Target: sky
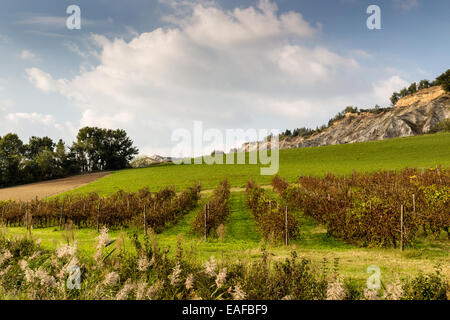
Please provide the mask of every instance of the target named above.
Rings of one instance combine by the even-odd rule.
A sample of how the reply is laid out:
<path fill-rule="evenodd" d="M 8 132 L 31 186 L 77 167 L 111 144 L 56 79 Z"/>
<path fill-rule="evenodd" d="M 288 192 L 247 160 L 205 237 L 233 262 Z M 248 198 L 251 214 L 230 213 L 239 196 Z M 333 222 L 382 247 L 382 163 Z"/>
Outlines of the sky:
<path fill-rule="evenodd" d="M 370 0 L 262 0 L 248 1 L 226 0 L 130 0 L 126 1 L 114 0 L 17 0 L 0 2 L 0 136 L 14 131 L 26 142 L 30 136 L 48 136 L 56 140 L 62 137 L 68 145 L 75 139 L 78 129 L 85 126 L 125 129 L 143 154 L 168 155 L 173 146 L 172 133 L 178 129 L 192 130 L 194 121 L 202 121 L 204 129 L 281 129 L 320 126 L 347 105 L 369 108 L 376 105 L 389 106 L 390 94 L 414 81 L 434 78 L 449 68 L 450 36 L 450 0 Z M 66 26 L 66 8 L 76 4 L 81 10 L 81 29 L 70 30 Z M 381 30 L 367 29 L 367 9 L 373 3 L 381 8 Z"/>

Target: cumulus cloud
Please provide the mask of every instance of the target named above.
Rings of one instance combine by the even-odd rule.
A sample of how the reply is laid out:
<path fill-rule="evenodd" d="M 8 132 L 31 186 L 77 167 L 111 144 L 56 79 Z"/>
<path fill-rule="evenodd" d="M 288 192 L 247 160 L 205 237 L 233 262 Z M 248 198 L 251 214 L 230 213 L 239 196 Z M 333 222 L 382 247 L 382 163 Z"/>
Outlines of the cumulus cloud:
<path fill-rule="evenodd" d="M 30 113 L 26 112 L 4 112 L 0 117 L 0 135 L 10 132 L 17 133 L 25 142 L 31 136 L 39 132 L 41 136 L 55 136 L 59 138 L 63 138 L 65 141 L 70 143 L 77 132 L 76 127 L 70 122 L 59 123 L 53 115 L 33 112 Z"/>
<path fill-rule="evenodd" d="M 376 82 L 373 86 L 373 91 L 375 99 L 379 101 L 383 101 L 387 97 L 391 97 L 392 93 L 398 91 L 403 88 L 408 86 L 410 84 L 405 80 L 403 79 L 398 76 L 393 76 L 389 78 L 388 79 Z"/>
<path fill-rule="evenodd" d="M 282 128 L 318 124 L 327 120 L 331 112 L 351 103 L 380 104 L 388 101 L 390 88 L 400 83 L 399 79 L 373 84 L 367 71 L 351 56 L 344 55 L 316 43 L 321 29 L 306 21 L 299 12 L 279 12 L 275 3 L 267 0 L 261 0 L 257 6 L 225 10 L 210 2 L 170 2 L 175 12 L 162 20 L 170 22 L 169 26 L 137 35 L 130 41 L 119 38 L 111 40 L 101 35 L 93 35 L 92 40 L 99 49 L 99 63 L 92 69 L 83 69 L 72 79 L 56 79 L 46 72 L 37 68 L 26 69 L 28 80 L 43 92 L 58 92 L 73 102 L 80 110 L 81 117 L 79 125 L 95 125 L 114 128 L 119 127 L 127 130 L 144 152 L 169 153 L 171 148 L 170 136 L 173 130 L 179 128 L 191 129 L 193 120 L 204 120 L 205 127 L 224 128 Z"/>
<path fill-rule="evenodd" d="M 54 80 L 51 75 L 37 68 L 33 67 L 34 68 L 30 68 L 26 69 L 26 72 L 28 80 L 37 88 L 43 91 L 48 92 L 53 91 L 57 91 L 57 81 Z"/>

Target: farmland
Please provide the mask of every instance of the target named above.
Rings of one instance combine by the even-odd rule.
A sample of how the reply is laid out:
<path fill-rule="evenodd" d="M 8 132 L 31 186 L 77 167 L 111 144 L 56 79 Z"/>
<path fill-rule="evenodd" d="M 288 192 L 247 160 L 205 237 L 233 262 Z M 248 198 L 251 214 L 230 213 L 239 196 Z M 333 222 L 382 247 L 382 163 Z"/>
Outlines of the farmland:
<path fill-rule="evenodd" d="M 297 149 L 280 150 L 280 166 L 279 175 L 289 182 L 294 182 L 301 175 L 325 176 L 328 172 L 338 175 L 351 174 L 354 169 L 359 172 L 376 171 L 381 169 L 395 170 L 407 167 L 424 168 L 437 166 L 450 167 L 450 133 L 434 135 L 428 135 L 354 144 Z M 165 186 L 173 186 L 180 191 L 200 181 L 203 190 L 216 188 L 217 184 L 226 178 L 232 187 L 244 187 L 251 176 L 257 184 L 268 185 L 273 177 L 260 175 L 260 167 L 256 165 L 176 165 L 167 164 L 141 169 L 132 169 L 119 171 L 83 187 L 79 188 L 69 193 L 82 193 L 97 192 L 102 195 L 114 193 L 119 190 L 133 192 L 145 187 L 149 187 L 150 191 L 158 191 Z"/>
<path fill-rule="evenodd" d="M 8 237 L 31 234 L 34 239 L 40 239 L 44 250 L 54 250 L 64 243 L 71 245 L 76 243 L 80 256 L 86 258 L 95 256 L 98 246 L 98 228 L 104 224 L 111 228 L 108 236 L 122 245 L 121 250 L 138 255 L 133 238 L 135 233 L 140 241 L 145 241 L 144 226 L 151 227 L 157 233 L 152 236 L 161 248 L 168 248 L 169 259 L 177 259 L 180 247 L 193 263 L 203 264 L 213 256 L 222 264 L 251 264 L 260 260 L 266 251 L 273 264 L 289 258 L 294 250 L 301 257 L 309 258 L 315 271 L 335 260 L 340 275 L 361 288 L 368 277 L 366 270 L 369 265 L 380 266 L 384 283 L 389 283 L 401 277 L 413 277 L 421 272 L 433 273 L 437 266 L 446 279 L 450 279 L 450 245 L 445 228 L 448 207 L 442 207 L 446 198 L 435 199 L 444 220 L 412 220 L 404 224 L 409 232 L 414 231 L 414 237 L 406 239 L 403 252 L 398 245 L 398 236 L 392 241 L 391 233 L 380 234 L 378 230 L 393 230 L 399 223 L 397 206 L 404 203 L 410 218 L 412 209 L 410 202 L 393 200 L 397 196 L 410 198 L 413 189 L 419 206 L 425 208 L 428 198 L 421 197 L 411 177 L 416 174 L 423 185 L 439 185 L 435 192 L 448 192 L 448 186 L 439 174 L 450 166 L 450 133 L 376 142 L 305 149 L 280 150 L 280 177 L 295 188 L 298 181 L 303 187 L 300 194 L 309 193 L 310 202 L 296 201 L 294 205 L 289 204 L 298 195 L 288 198 L 281 188 L 267 188 L 274 176 L 259 176 L 259 167 L 255 165 L 227 165 L 219 166 L 197 165 L 163 165 L 142 169 L 134 169 L 119 171 L 87 185 L 50 199 L 50 204 L 55 206 L 57 214 L 47 226 L 27 228 L 21 219 L 7 227 Z M 386 204 L 393 202 L 395 219 L 384 228 L 363 229 L 353 232 L 353 239 L 339 218 L 346 215 L 345 206 L 353 207 L 363 199 L 375 207 L 376 203 L 370 196 L 383 198 L 383 183 L 391 184 L 398 183 L 389 193 L 387 200 L 372 219 L 387 212 Z M 61 201 L 66 201 L 66 211 L 71 200 L 75 212 L 92 212 L 84 222 L 77 223 L 77 219 L 65 219 L 62 227 L 60 217 Z M 285 245 L 284 215 L 274 218 L 283 213 L 285 204 L 289 206 L 289 246 Z M 353 172 L 375 172 L 381 170 L 394 170 L 377 180 L 369 175 L 359 175 Z M 251 178 L 254 184 L 265 187 L 254 191 L 252 198 L 243 190 Z M 189 190 L 199 182 L 203 191 L 199 200 Z M 204 220 L 207 203 L 215 220 Z M 79 205 L 91 196 L 95 195 L 91 207 Z M 398 170 L 411 167 L 419 168 L 403 175 Z M 99 200 L 102 204 L 102 214 L 103 220 L 97 216 Z M 355 220 L 354 224 L 367 228 L 374 224 L 364 225 L 364 221 Z M 121 217 L 118 211 L 129 214 L 125 220 L 113 220 Z M 367 180 L 373 182 L 375 186 L 357 186 Z M 337 175 L 330 180 L 322 180 L 329 172 Z M 231 188 L 230 200 L 223 188 Z M 152 207 L 158 212 L 156 221 L 152 214 Z M 208 239 L 204 239 L 203 229 L 207 229 Z M 425 223 L 428 229 L 415 228 Z M 421 170 L 440 166 L 437 170 Z M 350 181 L 355 185 L 346 190 Z M 225 178 L 229 181 L 219 188 Z M 149 210 L 146 217 L 144 204 Z M 358 217 L 350 215 L 347 219 Z M 332 213 L 327 206 L 333 207 Z"/>

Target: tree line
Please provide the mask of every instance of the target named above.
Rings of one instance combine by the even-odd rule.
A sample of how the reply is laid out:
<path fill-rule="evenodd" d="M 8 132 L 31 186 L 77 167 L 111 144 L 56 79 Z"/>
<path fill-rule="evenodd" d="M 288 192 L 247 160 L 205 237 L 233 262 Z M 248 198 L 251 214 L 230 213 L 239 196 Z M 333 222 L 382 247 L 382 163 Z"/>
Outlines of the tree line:
<path fill-rule="evenodd" d="M 9 133 L 0 138 L 0 187 L 3 187 L 57 178 L 80 173 L 105 170 L 116 170 L 128 167 L 129 163 L 138 152 L 137 148 L 133 146 L 133 142 L 122 129 L 113 130 L 94 127 L 85 127 L 79 130 L 76 141 L 69 148 L 61 138 L 56 144 L 50 137 L 40 137 L 32 136 L 26 145 L 16 133 Z"/>
<path fill-rule="evenodd" d="M 446 92 L 450 92 L 450 69 L 438 77 L 433 81 L 426 80 L 422 80 L 418 83 L 414 82 L 407 88 L 404 88 L 398 92 L 394 92 L 390 100 L 394 107 L 398 101 L 402 98 L 415 93 L 420 90 L 436 86 L 442 86 Z"/>

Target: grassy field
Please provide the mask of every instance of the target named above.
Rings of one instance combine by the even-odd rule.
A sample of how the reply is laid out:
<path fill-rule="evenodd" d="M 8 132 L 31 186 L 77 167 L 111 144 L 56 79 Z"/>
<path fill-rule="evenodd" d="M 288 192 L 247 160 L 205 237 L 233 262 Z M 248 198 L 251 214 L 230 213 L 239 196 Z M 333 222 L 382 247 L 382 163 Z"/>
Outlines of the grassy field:
<path fill-rule="evenodd" d="M 450 279 L 450 243 L 443 234 L 440 239 L 422 238 L 416 242 L 414 248 L 408 248 L 403 252 L 394 249 L 372 248 L 361 248 L 328 236 L 325 229 L 309 218 L 299 213 L 301 236 L 287 247 L 276 244 L 264 243 L 259 235 L 253 218 L 245 205 L 245 193 L 232 193 L 231 204 L 231 212 L 227 222 L 225 238 L 221 241 L 217 237 L 204 241 L 202 236 L 196 235 L 191 232 L 191 224 L 199 209 L 193 211 L 187 215 L 178 223 L 157 236 L 158 244 L 164 248 L 171 248 L 170 253 L 174 253 L 179 235 L 182 235 L 182 244 L 185 251 L 190 254 L 201 262 L 206 261 L 213 255 L 216 259 L 250 261 L 261 256 L 261 249 L 264 245 L 271 254 L 271 259 L 275 260 L 287 257 L 293 249 L 301 255 L 310 258 L 317 267 L 321 266 L 325 257 L 331 265 L 335 258 L 339 258 L 340 273 L 346 277 L 351 277 L 362 284 L 367 278 L 366 270 L 369 265 L 376 265 L 380 267 L 385 280 L 395 280 L 396 276 L 414 275 L 421 271 L 430 273 L 438 265 L 442 266 L 442 270 Z M 75 232 L 75 236 L 81 255 L 93 255 L 97 232 L 93 229 L 82 229 Z M 33 237 L 41 239 L 44 247 L 50 249 L 55 248 L 58 244 L 66 241 L 62 232 L 54 228 L 32 230 Z M 130 235 L 136 230 L 130 229 L 112 230 L 110 234 L 112 239 L 117 239 L 121 234 Z M 9 228 L 9 234 L 26 234 L 26 230 L 22 228 Z M 128 249 L 132 247 L 128 239 L 125 244 Z M 139 230 L 141 237 L 143 232 Z"/>
<path fill-rule="evenodd" d="M 349 174 L 354 170 L 361 171 L 373 171 L 381 169 L 401 169 L 405 167 L 413 167 L 422 168 L 440 165 L 446 167 L 450 166 L 450 133 L 427 135 L 373 142 L 311 148 L 280 150 L 280 166 L 279 175 L 293 183 L 299 175 L 324 175 L 329 172 L 340 175 Z M 273 176 L 260 176 L 260 165 L 176 165 L 170 164 L 141 169 L 132 169 L 119 171 L 80 188 L 74 190 L 68 193 L 80 193 L 97 192 L 101 194 L 109 194 L 121 189 L 127 191 L 136 191 L 147 186 L 152 191 L 157 191 L 163 187 L 173 185 L 179 190 L 185 188 L 200 180 L 203 190 L 215 188 L 219 182 L 227 177 L 232 187 L 243 187 L 251 176 L 258 184 L 269 184 Z"/>

